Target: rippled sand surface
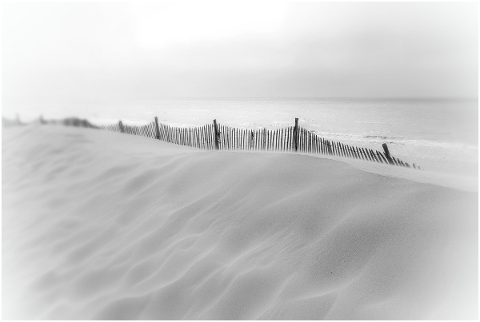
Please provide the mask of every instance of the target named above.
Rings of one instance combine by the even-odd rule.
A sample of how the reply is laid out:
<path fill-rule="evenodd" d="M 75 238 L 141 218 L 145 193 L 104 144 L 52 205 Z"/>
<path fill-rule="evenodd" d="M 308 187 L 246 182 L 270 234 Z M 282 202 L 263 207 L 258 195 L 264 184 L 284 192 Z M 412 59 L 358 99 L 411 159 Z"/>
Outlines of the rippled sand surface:
<path fill-rule="evenodd" d="M 364 171 L 340 161 L 294 154 L 216 152 L 202 151 L 135 136 L 96 130 L 50 126 L 3 129 L 3 215 L 3 319 L 443 319 L 477 319 L 477 193 Z"/>

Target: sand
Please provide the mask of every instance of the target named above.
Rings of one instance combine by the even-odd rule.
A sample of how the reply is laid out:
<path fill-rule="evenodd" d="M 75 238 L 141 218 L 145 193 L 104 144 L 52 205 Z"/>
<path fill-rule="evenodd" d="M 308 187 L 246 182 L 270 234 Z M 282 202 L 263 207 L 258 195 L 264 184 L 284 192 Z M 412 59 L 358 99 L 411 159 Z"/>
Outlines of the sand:
<path fill-rule="evenodd" d="M 476 184 L 439 180 L 427 173 L 387 166 L 365 169 L 368 165 L 296 154 L 203 151 L 130 135 L 90 129 L 32 125 L 24 127 L 3 129 L 3 216 L 2 236 L 3 274 L 3 319 L 477 319 L 477 201 Z"/>

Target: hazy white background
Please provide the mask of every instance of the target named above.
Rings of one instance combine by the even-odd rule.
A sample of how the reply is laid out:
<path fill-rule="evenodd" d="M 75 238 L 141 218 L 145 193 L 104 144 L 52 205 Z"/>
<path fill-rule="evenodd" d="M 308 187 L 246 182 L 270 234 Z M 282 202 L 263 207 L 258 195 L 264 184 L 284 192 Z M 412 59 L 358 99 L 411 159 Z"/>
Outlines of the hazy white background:
<path fill-rule="evenodd" d="M 387 2 L 357 3 L 254 1 L 202 1 L 110 2 L 2 2 L 2 81 L 4 112 L 23 103 L 82 102 L 144 97 L 477 97 L 477 3 L 427 3 Z"/>
<path fill-rule="evenodd" d="M 157 116 L 161 122 L 177 126 L 199 126 L 217 119 L 220 123 L 238 127 L 273 127 L 291 125 L 295 117 L 300 117 L 300 124 L 325 138 L 379 150 L 382 142 L 388 143 L 393 154 L 408 162 L 416 162 L 426 169 L 477 175 L 478 145 L 477 81 L 478 67 L 478 4 L 474 2 L 320 2 L 175 0 L 165 1 L 96 2 L 92 1 L 20 2 L 2 1 L 2 114 L 11 119 L 17 112 L 23 121 L 35 120 L 41 115 L 48 119 L 76 116 L 98 123 L 133 122 L 145 124 Z"/>

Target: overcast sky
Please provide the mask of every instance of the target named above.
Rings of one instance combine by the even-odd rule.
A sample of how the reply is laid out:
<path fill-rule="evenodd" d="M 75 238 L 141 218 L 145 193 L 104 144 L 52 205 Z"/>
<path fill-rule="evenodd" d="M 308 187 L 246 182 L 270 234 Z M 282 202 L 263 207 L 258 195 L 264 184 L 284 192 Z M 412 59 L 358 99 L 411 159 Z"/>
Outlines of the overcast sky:
<path fill-rule="evenodd" d="M 7 102 L 36 101 L 103 100 L 142 97 L 477 97 L 478 44 L 477 20 L 478 10 L 476 2 L 464 3 L 351 2 L 341 3 L 315 2 L 209 1 L 146 2 L 2 2 L 2 97 Z"/>

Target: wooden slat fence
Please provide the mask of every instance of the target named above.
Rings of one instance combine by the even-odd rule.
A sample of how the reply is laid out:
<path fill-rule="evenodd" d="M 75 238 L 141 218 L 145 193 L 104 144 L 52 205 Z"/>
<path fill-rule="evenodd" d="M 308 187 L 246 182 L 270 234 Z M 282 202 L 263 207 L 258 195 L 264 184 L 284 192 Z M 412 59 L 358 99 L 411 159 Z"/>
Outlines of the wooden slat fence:
<path fill-rule="evenodd" d="M 129 125 L 121 123 L 96 126 L 87 121 L 74 118 L 63 120 L 63 124 L 71 126 L 78 126 L 112 131 L 143 136 L 176 144 L 207 150 L 238 150 L 261 151 L 296 152 L 311 154 L 321 154 L 369 161 L 417 169 L 422 169 L 414 163 L 412 165 L 390 155 L 387 145 L 382 144 L 383 152 L 375 150 L 348 145 L 323 138 L 311 131 L 298 125 L 298 118 L 295 119 L 295 126 L 278 129 L 239 129 L 220 124 L 215 119 L 213 123 L 198 127 L 185 128 L 181 127 L 173 127 L 159 122 L 156 116 L 154 121 L 142 126 Z M 49 123 L 42 119 L 42 123 Z"/>

